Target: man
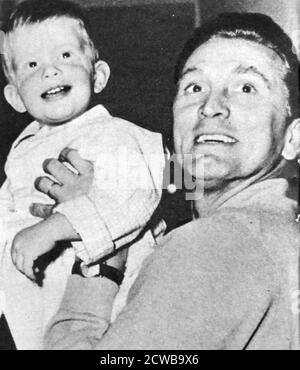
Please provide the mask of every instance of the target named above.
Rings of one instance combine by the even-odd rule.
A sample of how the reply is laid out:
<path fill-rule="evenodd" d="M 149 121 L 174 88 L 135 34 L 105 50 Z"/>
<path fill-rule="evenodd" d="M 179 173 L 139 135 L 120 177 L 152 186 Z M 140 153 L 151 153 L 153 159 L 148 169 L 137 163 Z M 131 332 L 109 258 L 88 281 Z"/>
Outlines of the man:
<path fill-rule="evenodd" d="M 299 349 L 297 304 L 293 301 L 298 291 L 299 229 L 295 220 L 296 203 L 286 197 L 287 182 L 278 175 L 286 160 L 293 160 L 300 153 L 300 129 L 298 91 L 298 61 L 292 50 L 291 41 L 269 17 L 259 14 L 222 14 L 215 20 L 196 30 L 184 48 L 176 68 L 177 91 L 173 106 L 175 149 L 183 169 L 197 181 L 193 204 L 194 220 L 168 234 L 157 251 L 147 261 L 131 291 L 128 305 L 106 332 L 109 313 L 101 313 L 101 298 L 95 308 L 97 286 L 81 297 L 70 296 L 67 289 L 64 301 L 50 328 L 46 341 L 48 348 L 140 349 Z M 65 189 L 79 193 L 84 192 L 92 178 L 90 164 L 81 161 L 72 150 L 68 155 L 74 166 L 86 166 L 78 176 L 67 174 L 73 178 L 66 181 L 66 170 L 58 162 L 52 161 L 49 171 L 64 184 L 56 192 L 64 193 Z M 51 180 L 44 180 L 39 183 L 40 191 L 51 192 Z M 73 276 L 69 282 L 74 290 L 78 281 Z M 186 155 L 193 157 L 192 161 L 185 161 Z"/>

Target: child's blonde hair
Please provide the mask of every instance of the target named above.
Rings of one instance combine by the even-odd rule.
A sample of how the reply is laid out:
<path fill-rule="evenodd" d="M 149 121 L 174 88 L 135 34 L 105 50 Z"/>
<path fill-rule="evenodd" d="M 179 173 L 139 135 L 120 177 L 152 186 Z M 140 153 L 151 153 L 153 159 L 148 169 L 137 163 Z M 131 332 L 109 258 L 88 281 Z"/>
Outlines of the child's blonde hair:
<path fill-rule="evenodd" d="M 6 77 L 9 82 L 14 83 L 15 75 L 15 68 L 13 52 L 13 45 L 11 41 L 12 34 L 19 28 L 28 25 L 38 24 L 44 21 L 57 18 L 64 17 L 74 20 L 78 25 L 78 30 L 81 37 L 82 46 L 89 55 L 93 66 L 99 58 L 99 54 L 92 39 L 92 34 L 89 22 L 85 13 L 79 5 L 66 0 L 26 0 L 18 5 L 9 18 L 5 26 L 5 34 L 3 42 L 2 61 L 3 70 Z"/>

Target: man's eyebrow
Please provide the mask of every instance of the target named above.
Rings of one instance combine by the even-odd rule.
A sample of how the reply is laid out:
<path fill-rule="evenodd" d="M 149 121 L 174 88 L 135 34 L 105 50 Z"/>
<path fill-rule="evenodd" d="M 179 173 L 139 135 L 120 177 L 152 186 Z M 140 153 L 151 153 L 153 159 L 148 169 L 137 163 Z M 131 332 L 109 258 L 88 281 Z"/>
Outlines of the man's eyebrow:
<path fill-rule="evenodd" d="M 180 74 L 178 81 L 179 80 L 180 81 L 185 75 L 198 70 L 202 71 L 199 68 L 195 67 L 191 67 L 186 69 Z"/>
<path fill-rule="evenodd" d="M 270 88 L 271 83 L 264 73 L 262 73 L 259 69 L 254 66 L 250 66 L 246 67 L 242 65 L 239 65 L 234 71 L 234 73 L 243 74 L 249 73 L 249 72 L 254 74 L 257 75 L 262 78 L 269 88 Z"/>

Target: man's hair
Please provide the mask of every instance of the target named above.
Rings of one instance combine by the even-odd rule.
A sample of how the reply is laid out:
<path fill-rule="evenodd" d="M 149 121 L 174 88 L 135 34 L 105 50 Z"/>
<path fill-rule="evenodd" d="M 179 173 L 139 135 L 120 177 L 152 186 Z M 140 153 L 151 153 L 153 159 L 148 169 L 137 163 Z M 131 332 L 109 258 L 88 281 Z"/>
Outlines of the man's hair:
<path fill-rule="evenodd" d="M 15 30 L 22 26 L 38 24 L 44 21 L 61 17 L 66 17 L 74 20 L 78 22 L 79 31 L 86 49 L 90 55 L 91 60 L 94 65 L 98 58 L 98 52 L 94 44 L 91 27 L 86 13 L 80 5 L 67 0 L 27 0 L 22 2 L 21 2 L 11 14 L 4 26 L 5 35 L 3 48 L 2 63 L 4 72 L 8 81 L 13 81 L 14 75 L 14 68 L 12 50 L 9 37 Z"/>
<path fill-rule="evenodd" d="M 195 50 L 200 46 L 211 39 L 217 37 L 229 39 L 242 39 L 258 43 L 267 47 L 274 51 L 280 57 L 287 67 L 287 73 L 284 80 L 289 92 L 289 100 L 292 118 L 299 117 L 299 62 L 297 58 L 296 51 L 290 38 L 279 25 L 274 22 L 269 16 L 258 13 L 223 13 L 212 20 L 196 29 L 185 45 L 179 57 L 175 69 L 174 80 L 177 85 L 184 67 L 188 59 Z"/>

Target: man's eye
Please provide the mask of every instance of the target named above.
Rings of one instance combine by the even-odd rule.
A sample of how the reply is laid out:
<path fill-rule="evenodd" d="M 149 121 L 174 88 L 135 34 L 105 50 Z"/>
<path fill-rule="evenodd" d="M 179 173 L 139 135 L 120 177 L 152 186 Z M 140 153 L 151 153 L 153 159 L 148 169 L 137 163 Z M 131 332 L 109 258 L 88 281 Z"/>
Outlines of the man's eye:
<path fill-rule="evenodd" d="M 29 69 L 33 69 L 37 67 L 37 62 L 29 62 L 28 65 Z"/>
<path fill-rule="evenodd" d="M 63 59 L 67 59 L 71 57 L 71 53 L 69 52 L 64 52 L 63 54 L 62 52 L 62 57 Z"/>
<path fill-rule="evenodd" d="M 243 85 L 242 86 L 242 92 L 248 94 L 253 93 L 257 90 L 250 84 L 245 84 Z"/>
<path fill-rule="evenodd" d="M 185 88 L 185 92 L 188 94 L 192 94 L 202 92 L 203 90 L 202 86 L 201 86 L 198 84 L 192 84 L 190 85 Z"/>

